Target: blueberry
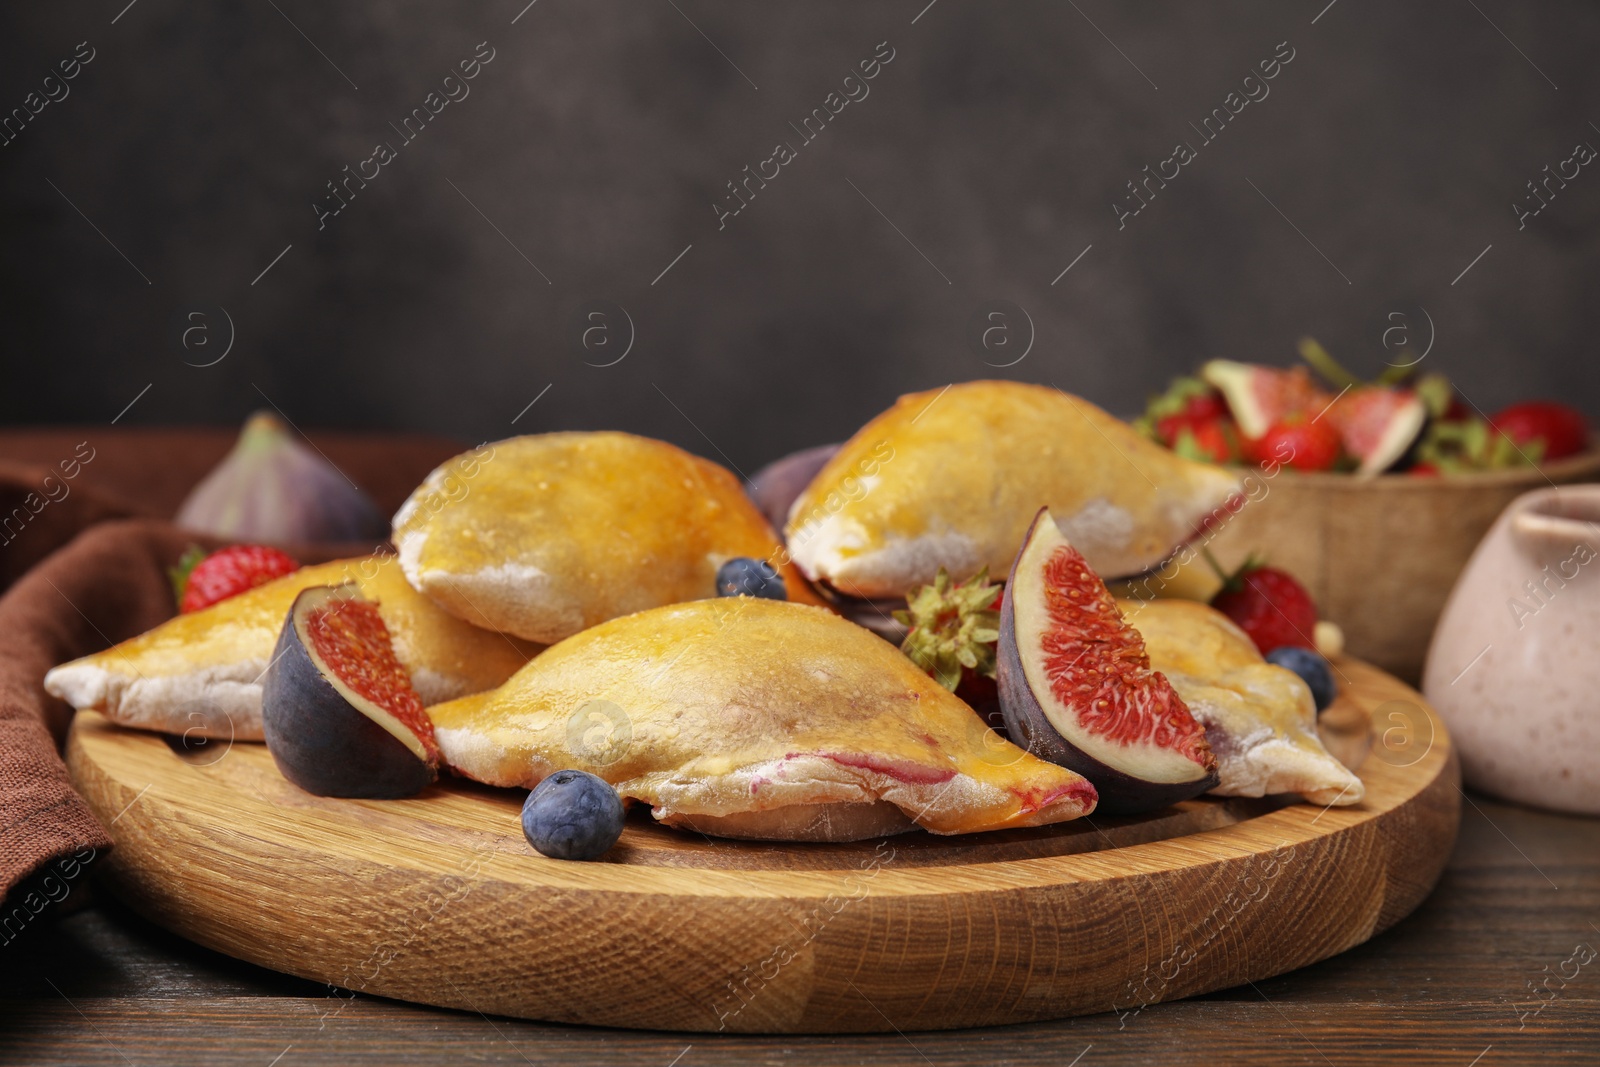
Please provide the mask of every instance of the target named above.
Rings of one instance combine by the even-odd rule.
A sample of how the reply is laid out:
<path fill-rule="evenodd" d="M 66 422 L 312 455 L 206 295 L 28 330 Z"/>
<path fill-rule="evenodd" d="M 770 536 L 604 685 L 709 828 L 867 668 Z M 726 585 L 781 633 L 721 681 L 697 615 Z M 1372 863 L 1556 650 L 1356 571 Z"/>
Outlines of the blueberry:
<path fill-rule="evenodd" d="M 1337 696 L 1337 690 L 1327 661 L 1317 652 L 1308 648 L 1289 646 L 1282 646 L 1268 653 L 1265 658 L 1269 662 L 1292 671 L 1306 682 L 1314 697 L 1316 708 L 1319 712 L 1331 705 Z"/>
<path fill-rule="evenodd" d="M 716 578 L 718 596 L 733 596 L 744 595 L 779 600 L 787 600 L 786 589 L 782 578 L 770 563 L 746 557 L 736 557 L 730 559 L 719 568 Z"/>
<path fill-rule="evenodd" d="M 529 794 L 522 811 L 522 824 L 525 835 L 532 846 L 543 855 L 556 859 L 589 860 L 599 858 L 616 843 L 622 833 L 625 809 L 616 791 L 602 779 L 583 771 L 561 770 L 547 777 Z"/>

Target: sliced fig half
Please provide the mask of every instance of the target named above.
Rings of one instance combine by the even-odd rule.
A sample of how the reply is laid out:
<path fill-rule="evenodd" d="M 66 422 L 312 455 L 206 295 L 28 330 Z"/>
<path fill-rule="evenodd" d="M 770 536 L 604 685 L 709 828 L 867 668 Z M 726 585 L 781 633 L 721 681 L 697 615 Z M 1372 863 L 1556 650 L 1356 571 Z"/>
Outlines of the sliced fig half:
<path fill-rule="evenodd" d="M 1404 458 L 1423 433 L 1428 417 L 1427 407 L 1422 398 L 1410 390 L 1370 386 L 1350 390 L 1333 403 L 1328 412 L 1328 417 L 1340 434 L 1344 449 L 1359 460 L 1358 473 L 1369 475 L 1386 471 Z"/>
<path fill-rule="evenodd" d="M 277 765 L 286 778 L 311 794 L 330 797 L 397 798 L 413 795 L 435 780 L 441 758 L 430 719 L 406 671 L 394 653 L 389 632 L 374 602 L 364 597 L 354 583 L 306 588 L 293 601 L 263 682 L 262 712 L 265 741 Z"/>
<path fill-rule="evenodd" d="M 1246 438 L 1260 438 L 1277 422 L 1289 415 L 1305 412 L 1319 413 L 1329 399 L 1316 385 L 1305 367 L 1282 369 L 1227 360 L 1211 360 L 1202 367 L 1200 376 L 1222 393 L 1241 432 Z"/>
<path fill-rule="evenodd" d="M 1162 673 L 1151 670 L 1143 639 L 1125 620 L 1105 585 L 1056 526 L 1047 509 L 1040 509 L 1011 570 L 999 622 L 998 683 L 1002 713 L 1010 739 L 1037 756 L 1067 767 L 1090 780 L 1100 793 L 1099 811 L 1108 814 L 1131 814 L 1163 807 L 1201 794 L 1219 784 L 1216 761 L 1202 728 Z"/>

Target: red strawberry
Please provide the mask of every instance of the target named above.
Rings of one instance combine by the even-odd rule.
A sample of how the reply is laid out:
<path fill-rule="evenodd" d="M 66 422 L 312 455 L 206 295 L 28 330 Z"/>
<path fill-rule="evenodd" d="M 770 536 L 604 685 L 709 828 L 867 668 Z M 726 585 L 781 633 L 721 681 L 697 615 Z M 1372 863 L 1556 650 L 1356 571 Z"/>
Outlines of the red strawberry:
<path fill-rule="evenodd" d="M 1220 393 L 1215 391 L 1195 396 L 1189 400 L 1186 413 L 1194 422 L 1209 421 L 1229 415 L 1226 402 Z"/>
<path fill-rule="evenodd" d="M 1225 576 L 1223 589 L 1212 598 L 1211 605 L 1226 615 L 1250 637 L 1263 655 L 1279 647 L 1314 647 L 1314 632 L 1318 617 L 1316 605 L 1307 591 L 1297 580 L 1283 570 L 1265 566 L 1252 556 L 1234 575 Z"/>
<path fill-rule="evenodd" d="M 1551 460 L 1579 453 L 1588 447 L 1589 429 L 1585 416 L 1572 407 L 1552 401 L 1530 401 L 1508 406 L 1491 419 L 1491 425 L 1511 438 L 1517 445 L 1525 447 L 1536 441 L 1543 441 L 1542 455 L 1533 458 Z"/>
<path fill-rule="evenodd" d="M 962 678 L 955 691 L 955 695 L 975 710 L 993 728 L 1001 733 L 1005 733 L 1004 720 L 999 701 L 998 687 L 996 679 L 980 674 L 973 670 L 964 668 Z"/>
<path fill-rule="evenodd" d="M 1171 446 L 1176 453 L 1190 459 L 1218 464 L 1226 464 L 1238 460 L 1240 453 L 1237 431 L 1230 418 L 1220 417 L 1181 425 L 1171 441 Z"/>
<path fill-rule="evenodd" d="M 1205 422 L 1228 417 L 1226 403 L 1213 387 L 1197 378 L 1181 377 L 1173 380 L 1164 393 L 1149 400 L 1145 412 L 1134 424 L 1141 432 L 1170 448 L 1176 444 L 1183 430 Z"/>
<path fill-rule="evenodd" d="M 1181 413 L 1158 419 L 1155 423 L 1155 433 L 1158 440 L 1170 447 L 1175 444 L 1182 432 L 1191 427 L 1192 423 L 1186 414 Z"/>
<path fill-rule="evenodd" d="M 179 612 L 187 613 L 199 610 L 299 569 L 300 563 L 278 549 L 259 545 L 234 545 L 203 556 L 198 548 L 191 548 L 172 575 L 179 602 Z"/>
<path fill-rule="evenodd" d="M 1420 462 L 1413 465 L 1406 473 L 1415 477 L 1436 477 L 1440 476 L 1442 472 L 1436 464 L 1429 462 Z"/>
<path fill-rule="evenodd" d="M 1245 457 L 1255 463 L 1264 466 L 1274 462 L 1302 471 L 1328 470 L 1335 466 L 1342 454 L 1341 435 L 1328 421 L 1307 419 L 1304 415 L 1290 415 L 1271 426 L 1261 438 L 1246 439 L 1243 448 Z"/>
<path fill-rule="evenodd" d="M 1156 428 L 1158 437 L 1170 446 L 1176 443 L 1181 432 L 1186 428 L 1193 429 L 1228 417 L 1227 407 L 1220 394 L 1212 391 L 1188 397 L 1178 412 L 1156 419 Z"/>

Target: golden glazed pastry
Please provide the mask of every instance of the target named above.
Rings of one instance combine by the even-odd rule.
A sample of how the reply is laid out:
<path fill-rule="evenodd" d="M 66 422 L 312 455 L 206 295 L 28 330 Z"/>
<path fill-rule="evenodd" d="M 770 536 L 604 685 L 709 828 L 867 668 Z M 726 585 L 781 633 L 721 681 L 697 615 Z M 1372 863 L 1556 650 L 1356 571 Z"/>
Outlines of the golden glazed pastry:
<path fill-rule="evenodd" d="M 1317 734 L 1315 702 L 1305 682 L 1291 671 L 1266 662 L 1248 636 L 1224 615 L 1207 605 L 1175 598 L 1118 602 L 1126 618 L 1144 637 L 1152 668 L 1162 672 L 1202 725 L 1217 759 L 1221 782 L 1213 795 L 1256 797 L 1295 792 L 1314 804 L 1344 806 L 1359 803 L 1365 794 L 1362 782 L 1326 750 Z"/>
<path fill-rule="evenodd" d="M 1007 574 L 1033 516 L 1047 505 L 1064 533 L 1100 575 L 1110 578 L 1144 572 L 1167 557 L 1240 487 L 1236 476 L 1220 468 L 1190 461 L 1153 442 L 1090 403 L 1049 387 L 1001 381 L 976 381 L 903 397 L 844 444 L 791 506 L 786 529 L 789 550 L 802 572 L 849 595 L 868 598 L 900 596 L 933 580 L 941 566 L 962 580 L 987 565 L 991 574 Z"/>
<path fill-rule="evenodd" d="M 590 771 L 614 785 L 622 795 L 651 805 L 657 820 L 710 834 L 778 840 L 853 840 L 922 827 L 938 834 L 953 834 L 1067 821 L 1094 809 L 1095 788 L 1071 770 L 1036 759 L 992 731 L 979 716 L 879 637 L 821 608 L 742 597 L 679 604 L 609 621 L 553 646 L 498 689 L 428 709 L 444 759 L 461 774 L 492 785 L 529 787 L 563 767 Z"/>
<path fill-rule="evenodd" d="M 715 575 L 723 562 L 741 556 L 783 563 L 777 537 L 734 476 L 722 467 L 663 442 L 619 432 L 552 433 L 508 439 L 457 458 L 433 471 L 394 517 L 393 539 L 410 583 L 458 618 L 537 641 L 554 642 L 611 618 L 662 605 L 716 596 Z M 818 600 L 793 566 L 780 566 L 790 600 L 813 603 Z"/>
<path fill-rule="evenodd" d="M 305 588 L 354 580 L 366 597 L 375 600 L 393 639 L 395 651 L 424 701 L 442 701 L 499 685 L 538 651 L 538 646 L 462 623 L 410 588 L 395 558 L 374 556 L 309 566 L 204 609 L 176 617 L 147 632 L 104 651 L 54 668 L 45 676 L 45 690 L 80 709 L 94 709 L 123 725 L 173 733 L 243 740 L 262 740 L 262 679 L 293 600 Z"/>

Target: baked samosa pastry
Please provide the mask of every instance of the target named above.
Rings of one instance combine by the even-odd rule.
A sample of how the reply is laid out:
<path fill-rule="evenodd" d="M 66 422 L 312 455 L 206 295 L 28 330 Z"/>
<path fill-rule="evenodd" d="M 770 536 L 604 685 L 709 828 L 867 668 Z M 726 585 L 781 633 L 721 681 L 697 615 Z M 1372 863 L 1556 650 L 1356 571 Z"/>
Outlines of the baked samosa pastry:
<path fill-rule="evenodd" d="M 536 641 L 554 642 L 608 619 L 657 606 L 715 596 L 717 568 L 733 556 L 780 562 L 781 548 L 774 532 L 730 471 L 664 442 L 618 432 L 571 433 L 519 437 L 501 441 L 442 465 L 428 476 L 394 517 L 393 539 L 411 585 L 460 619 Z M 781 567 L 789 599 L 816 604 L 817 598 L 793 566 Z"/>
<path fill-rule="evenodd" d="M 846 441 L 791 506 L 785 533 L 794 560 L 808 577 L 855 598 L 897 597 L 934 580 L 941 566 L 959 581 L 987 565 L 991 574 L 1007 574 L 1032 519 L 1047 506 L 1065 535 L 1102 577 L 1109 579 L 1145 572 L 1169 556 L 1239 489 L 1238 479 L 1222 468 L 1190 461 L 1151 441 L 1092 404 L 1049 387 L 1002 381 L 977 381 L 905 396 Z"/>
<path fill-rule="evenodd" d="M 980 717 L 886 642 L 822 608 L 741 596 L 678 604 L 608 621 L 553 646 L 498 689 L 428 709 L 444 759 L 460 774 L 492 785 L 530 787 L 555 770 L 588 770 L 614 785 L 622 796 L 649 804 L 661 822 L 722 836 L 780 840 L 853 840 L 920 828 L 950 834 L 1063 822 L 1093 811 L 1095 787 L 1074 772 L 1032 757 L 991 730 Z"/>
<path fill-rule="evenodd" d="M 1152 667 L 1164 674 L 1206 731 L 1207 739 L 1218 760 L 1221 784 L 1210 792 L 1217 795 L 1254 797 L 1295 792 L 1316 805 L 1353 805 L 1364 799 L 1363 783 L 1325 749 L 1317 733 L 1315 702 L 1305 682 L 1291 671 L 1266 662 L 1248 636 L 1223 614 L 1204 604 L 1175 598 L 1144 601 L 1118 601 L 1126 619 L 1143 635 Z"/>
<path fill-rule="evenodd" d="M 368 599 L 374 600 L 393 638 L 395 652 L 424 701 L 441 701 L 494 687 L 509 678 L 539 647 L 469 625 L 444 612 L 409 586 L 394 556 L 372 556 L 309 566 L 198 611 L 175 617 L 149 631 L 106 650 L 53 668 L 44 679 L 45 690 L 80 709 L 96 709 L 118 724 L 172 733 L 242 740 L 262 740 L 261 706 L 263 677 L 294 598 L 307 587 L 354 581 Z"/>

